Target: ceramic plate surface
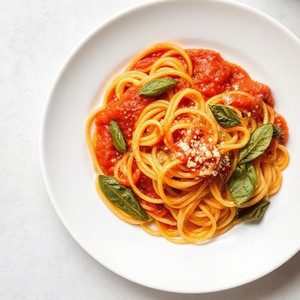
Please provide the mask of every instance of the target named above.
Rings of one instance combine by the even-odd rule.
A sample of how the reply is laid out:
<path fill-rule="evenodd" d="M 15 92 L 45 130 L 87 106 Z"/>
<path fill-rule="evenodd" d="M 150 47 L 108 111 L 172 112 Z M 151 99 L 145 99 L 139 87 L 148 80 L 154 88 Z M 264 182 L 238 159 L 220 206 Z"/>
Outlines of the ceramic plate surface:
<path fill-rule="evenodd" d="M 252 281 L 270 272 L 285 262 L 299 250 L 300 208 L 299 194 L 300 142 L 300 96 L 299 81 L 300 59 L 300 42 L 296 37 L 276 21 L 258 11 L 235 2 L 207 0 L 200 1 L 184 0 L 170 0 L 145 4 L 118 15 L 99 27 L 82 42 L 70 56 L 58 74 L 49 95 L 44 112 L 41 129 L 40 148 L 42 170 L 47 189 L 53 204 L 60 218 L 73 237 L 95 259 L 114 272 L 132 281 L 146 286 L 168 291 L 190 293 L 210 292 L 230 288 Z M 177 245 L 160 238 L 150 236 L 139 227 L 126 224 L 113 215 L 98 196 L 94 184 L 96 176 L 85 140 L 84 127 L 88 114 L 101 104 L 103 92 L 112 78 L 124 70 L 125 66 L 135 54 L 154 43 L 163 41 L 174 42 L 184 47 L 207 48 L 219 51 L 224 59 L 238 64 L 248 71 L 251 77 L 270 86 L 276 102 L 276 110 L 284 115 L 290 127 L 290 138 L 288 146 L 292 161 L 283 174 L 283 184 L 281 190 L 271 199 L 271 206 L 260 224 L 244 224 L 236 227 L 220 237 L 202 245 Z"/>

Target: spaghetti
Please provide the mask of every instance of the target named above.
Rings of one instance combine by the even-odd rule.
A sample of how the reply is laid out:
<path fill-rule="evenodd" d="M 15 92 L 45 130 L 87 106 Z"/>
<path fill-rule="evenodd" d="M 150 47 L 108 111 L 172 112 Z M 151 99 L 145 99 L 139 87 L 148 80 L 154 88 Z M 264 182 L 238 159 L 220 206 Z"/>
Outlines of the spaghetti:
<path fill-rule="evenodd" d="M 148 216 L 147 220 L 139 219 L 113 203 L 104 192 L 97 177 L 96 183 L 97 189 L 108 207 L 120 218 L 129 223 L 139 225 L 148 233 L 155 236 L 162 236 L 173 243 L 199 243 L 224 233 L 240 222 L 239 213 L 253 207 L 252 215 L 257 213 L 258 205 L 268 202 L 270 197 L 280 189 L 282 178 L 281 173 L 289 163 L 289 156 L 285 147 L 288 137 L 288 129 L 284 118 L 275 112 L 273 99 L 269 88 L 263 84 L 252 80 L 242 68 L 226 61 L 217 53 L 211 50 L 199 49 L 185 50 L 174 44 L 162 43 L 150 47 L 133 59 L 124 73 L 116 77 L 109 86 L 104 97 L 104 105 L 89 116 L 86 126 L 86 137 L 96 171 L 114 178 L 121 186 L 130 188 L 141 207 Z M 127 148 L 122 151 L 116 149 L 110 127 L 111 119 L 116 123 L 127 144 Z M 241 173 L 240 177 L 234 175 L 238 168 Z M 150 87 L 150 93 L 143 93 L 146 87 Z M 241 179 L 241 188 L 235 189 Z M 246 153 L 246 158 L 241 158 L 242 153 Z M 244 192 L 249 194 L 236 195 Z M 243 165 L 243 160 L 249 160 Z"/>

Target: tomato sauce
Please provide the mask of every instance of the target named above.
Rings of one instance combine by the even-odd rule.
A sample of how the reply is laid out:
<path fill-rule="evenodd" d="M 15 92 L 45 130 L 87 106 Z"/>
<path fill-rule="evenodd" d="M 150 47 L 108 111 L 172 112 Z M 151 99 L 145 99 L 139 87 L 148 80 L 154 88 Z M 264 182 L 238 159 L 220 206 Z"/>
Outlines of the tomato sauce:
<path fill-rule="evenodd" d="M 177 230 L 177 226 L 174 226 L 160 222 L 161 227 L 162 227 L 166 230 L 173 230 L 173 231 Z"/>
<path fill-rule="evenodd" d="M 96 118 L 96 127 L 105 124 L 109 124 L 110 120 L 113 120 L 117 122 L 126 140 L 131 140 L 136 121 L 145 107 L 149 105 L 154 99 L 153 97 L 146 97 L 138 95 L 139 87 L 134 86 L 127 89 L 119 101 L 112 101 L 108 103 L 106 109 L 98 114 Z"/>
<path fill-rule="evenodd" d="M 142 193 L 149 197 L 156 199 L 160 198 L 159 197 L 155 191 L 153 187 L 152 181 L 149 177 L 142 173 L 137 183 L 137 186 Z M 148 206 L 148 211 L 155 215 L 159 217 L 164 217 L 169 214 L 170 214 L 168 209 L 162 204 L 158 204 L 152 203 L 145 201 L 139 197 L 139 202 Z"/>
<path fill-rule="evenodd" d="M 269 146 L 268 147 L 263 154 L 263 157 L 267 157 L 273 155 L 276 150 L 278 144 L 278 140 L 276 138 L 272 138 L 272 139 Z"/>
<path fill-rule="evenodd" d="M 223 98 L 222 104 L 227 105 L 231 105 L 238 108 L 238 109 L 245 110 L 248 112 L 251 112 L 252 116 L 258 116 L 261 112 L 262 110 L 261 101 L 259 98 L 242 94 L 231 94 L 230 96 L 228 95 L 224 95 Z"/>
<path fill-rule="evenodd" d="M 194 79 L 197 89 L 205 96 L 209 98 L 213 96 L 221 93 L 226 90 L 226 86 L 230 80 L 231 72 L 230 68 L 224 61 L 221 57 L 220 54 L 210 50 L 200 49 L 194 49 L 190 50 L 186 50 L 191 59 L 194 69 L 193 79 Z"/>
<path fill-rule="evenodd" d="M 111 119 L 117 122 L 128 144 L 132 138 L 133 131 L 137 120 L 144 108 L 155 99 L 152 97 L 146 97 L 138 95 L 139 87 L 134 86 L 127 89 L 120 99 L 117 102 L 114 95 L 110 95 L 110 100 L 105 110 L 102 111 L 97 115 L 95 124 L 97 129 L 96 150 L 97 159 L 103 172 L 107 175 L 112 175 L 115 164 L 120 160 L 121 156 L 116 150 L 113 145 L 108 125 Z"/>
<path fill-rule="evenodd" d="M 137 166 L 135 162 L 134 161 L 132 168 L 132 180 L 134 183 L 135 184 L 137 183 L 140 177 L 141 173 L 140 169 Z M 120 172 L 119 175 L 119 181 L 122 185 L 130 187 L 131 186 L 129 182 L 128 177 L 126 174 Z"/>
<path fill-rule="evenodd" d="M 106 175 L 112 176 L 114 172 L 114 168 L 117 162 L 120 160 L 121 156 L 116 150 L 113 144 L 108 126 L 107 124 L 104 124 L 100 126 L 97 126 L 96 130 L 97 134 L 95 149 L 96 156 L 101 168 Z"/>
<path fill-rule="evenodd" d="M 147 211 L 148 211 L 158 217 L 165 217 L 168 213 L 169 215 L 169 210 L 162 204 L 157 204 L 148 202 L 140 198 L 139 197 L 139 202 L 147 206 Z"/>
<path fill-rule="evenodd" d="M 158 51 L 154 53 L 153 53 L 137 62 L 133 68 L 135 70 L 137 70 L 142 71 L 146 69 L 155 63 L 166 51 L 164 50 L 160 51 Z"/>
<path fill-rule="evenodd" d="M 153 187 L 151 178 L 142 173 L 137 183 L 137 186 L 142 193 L 149 197 L 153 198 L 158 199 L 159 197 L 155 191 Z"/>
<path fill-rule="evenodd" d="M 283 132 L 282 136 L 280 136 L 278 140 L 279 140 L 280 143 L 285 145 L 287 143 L 289 135 L 287 122 L 286 121 L 283 116 L 277 113 L 276 112 L 274 120 L 274 124 L 276 125 L 283 130 Z"/>
<path fill-rule="evenodd" d="M 229 90 L 236 90 L 246 92 L 252 95 L 256 101 L 260 100 L 265 102 L 272 107 L 274 106 L 274 101 L 272 97 L 270 88 L 266 85 L 262 83 L 252 80 L 245 70 L 238 66 L 230 63 L 226 63 L 231 66 L 232 77 L 230 82 L 230 86 L 226 89 Z"/>
<path fill-rule="evenodd" d="M 205 97 L 209 98 L 226 91 L 238 90 L 246 92 L 254 96 L 255 101 L 264 101 L 273 107 L 274 103 L 272 98 L 270 88 L 262 83 L 252 80 L 245 70 L 238 66 L 228 62 L 223 59 L 220 54 L 211 50 L 201 49 L 189 49 L 191 50 L 186 50 L 192 61 L 194 68 L 193 78 L 197 88 Z"/>

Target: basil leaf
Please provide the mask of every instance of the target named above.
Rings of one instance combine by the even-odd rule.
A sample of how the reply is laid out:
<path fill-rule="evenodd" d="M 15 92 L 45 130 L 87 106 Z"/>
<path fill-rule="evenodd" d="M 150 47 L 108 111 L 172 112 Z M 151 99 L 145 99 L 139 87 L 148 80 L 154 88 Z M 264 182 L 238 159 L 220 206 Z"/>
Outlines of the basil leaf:
<path fill-rule="evenodd" d="M 139 92 L 139 95 L 148 96 L 153 96 L 155 97 L 160 95 L 166 92 L 172 88 L 181 81 L 168 77 L 162 77 L 164 78 L 155 79 L 148 82 L 143 86 Z"/>
<path fill-rule="evenodd" d="M 114 147 L 115 147 L 117 151 L 121 153 L 125 153 L 127 149 L 127 147 L 126 142 L 120 129 L 118 125 L 115 121 L 111 120 L 109 124 L 109 126 L 110 132 Z"/>
<path fill-rule="evenodd" d="M 273 127 L 273 137 L 277 138 L 281 136 L 282 136 L 283 132 L 283 130 L 278 126 L 274 124 L 272 125 Z"/>
<path fill-rule="evenodd" d="M 271 141 L 273 134 L 273 128 L 272 124 L 264 124 L 256 129 L 251 135 L 249 142 L 240 150 L 239 155 L 239 163 L 244 163 L 249 162 L 256 158 L 264 152 L 268 147 Z"/>
<path fill-rule="evenodd" d="M 243 222 L 258 221 L 263 217 L 270 204 L 270 202 L 261 201 L 256 204 L 252 206 L 245 208 L 239 208 L 237 211 L 237 218 L 241 221 Z"/>
<path fill-rule="evenodd" d="M 234 110 L 229 107 L 222 105 L 209 105 L 209 107 L 214 116 L 217 121 L 219 125 L 226 128 L 233 127 L 240 124 L 241 122 L 240 118 L 239 117 Z"/>
<path fill-rule="evenodd" d="M 124 186 L 120 184 L 112 177 L 104 175 L 99 175 L 98 179 L 101 189 L 105 195 L 112 203 L 131 216 L 139 220 L 148 220 L 148 216 L 138 201 L 135 197 L 131 189 Z"/>
<path fill-rule="evenodd" d="M 238 165 L 234 172 L 232 174 L 230 179 L 228 183 L 229 189 L 230 194 L 234 201 L 237 205 L 240 205 L 250 199 L 252 195 L 256 188 L 257 182 L 257 178 L 255 170 L 251 163 L 246 164 Z"/>

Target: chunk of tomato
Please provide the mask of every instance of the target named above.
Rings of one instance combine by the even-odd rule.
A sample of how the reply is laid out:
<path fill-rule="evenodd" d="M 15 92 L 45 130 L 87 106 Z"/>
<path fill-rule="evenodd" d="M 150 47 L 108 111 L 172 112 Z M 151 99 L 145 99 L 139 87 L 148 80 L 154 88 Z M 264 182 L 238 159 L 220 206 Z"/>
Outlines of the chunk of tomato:
<path fill-rule="evenodd" d="M 279 138 L 279 142 L 284 145 L 286 144 L 289 136 L 289 131 L 288 126 L 286 121 L 282 115 L 276 113 L 275 115 L 274 124 L 281 128 L 283 131 L 282 137 L 281 135 Z"/>

